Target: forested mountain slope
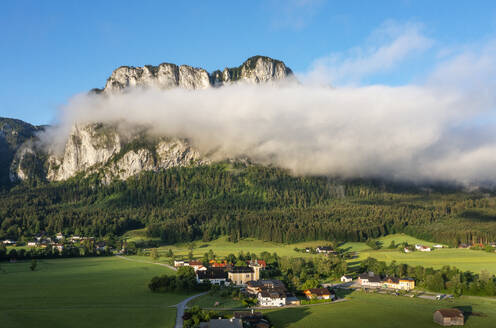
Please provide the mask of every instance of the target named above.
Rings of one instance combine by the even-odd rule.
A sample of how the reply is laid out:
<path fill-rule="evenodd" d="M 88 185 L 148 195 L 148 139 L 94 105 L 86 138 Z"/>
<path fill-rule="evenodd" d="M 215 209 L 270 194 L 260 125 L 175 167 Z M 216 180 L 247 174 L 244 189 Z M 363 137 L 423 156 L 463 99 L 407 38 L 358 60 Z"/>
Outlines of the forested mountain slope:
<path fill-rule="evenodd" d="M 420 238 L 451 244 L 495 241 L 496 237 L 496 198 L 494 194 L 482 192 L 466 192 L 453 188 L 434 187 L 429 189 L 370 180 L 346 180 L 318 177 L 294 177 L 284 170 L 254 165 L 219 163 L 194 167 L 178 167 L 156 172 L 144 172 L 125 181 L 115 181 L 108 185 L 102 184 L 97 175 L 86 178 L 80 176 L 61 182 L 42 184 L 36 187 L 18 186 L 0 195 L 0 239 L 34 235 L 41 231 L 103 236 L 110 234 L 119 235 L 130 229 L 146 227 L 150 236 L 160 236 L 162 240 L 169 243 L 199 239 L 208 240 L 227 234 L 233 242 L 247 236 L 279 242 L 292 242 L 310 240 L 360 241 L 391 233 L 404 232 Z"/>

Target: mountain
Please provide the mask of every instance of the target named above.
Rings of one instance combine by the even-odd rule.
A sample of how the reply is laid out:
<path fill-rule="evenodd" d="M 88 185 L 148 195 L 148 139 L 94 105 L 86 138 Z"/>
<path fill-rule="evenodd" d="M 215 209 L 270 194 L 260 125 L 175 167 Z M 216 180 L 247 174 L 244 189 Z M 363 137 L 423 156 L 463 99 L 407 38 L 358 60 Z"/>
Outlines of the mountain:
<path fill-rule="evenodd" d="M 20 150 L 24 144 L 34 139 L 37 132 L 41 131 L 43 127 L 34 126 L 30 124 L 17 119 L 5 118 L 0 118 L 0 187 L 10 184 L 10 168 L 15 156 Z M 27 165 L 27 158 L 25 163 Z"/>
<path fill-rule="evenodd" d="M 137 128 L 131 133 L 123 134 L 116 126 L 96 122 L 89 124 L 74 124 L 61 154 L 41 147 L 32 139 L 19 140 L 17 147 L 9 148 L 10 157 L 6 157 L 4 167 L 10 167 L 10 178 L 11 182 L 31 180 L 62 181 L 81 173 L 86 174 L 97 174 L 100 180 L 107 183 L 115 179 L 123 180 L 143 171 L 154 171 L 179 166 L 201 165 L 212 162 L 205 154 L 200 154 L 187 140 L 169 136 L 149 136 L 144 128 Z M 222 87 L 224 85 L 241 82 L 248 83 L 272 83 L 294 78 L 292 71 L 281 61 L 262 56 L 255 56 L 248 59 L 240 66 L 210 73 L 201 68 L 194 68 L 190 66 L 165 63 L 155 66 L 134 67 L 122 66 L 116 69 L 107 80 L 104 88 L 90 91 L 102 97 L 126 91 L 131 88 L 147 88 L 151 87 L 163 89 L 179 88 L 190 89 L 201 89 Z"/>

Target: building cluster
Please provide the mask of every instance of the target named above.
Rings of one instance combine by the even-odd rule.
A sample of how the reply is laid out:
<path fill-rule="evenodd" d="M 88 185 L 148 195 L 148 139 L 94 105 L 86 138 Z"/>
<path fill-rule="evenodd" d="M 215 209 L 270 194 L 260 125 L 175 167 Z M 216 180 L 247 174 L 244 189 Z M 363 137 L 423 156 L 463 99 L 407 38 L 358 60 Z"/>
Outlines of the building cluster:
<path fill-rule="evenodd" d="M 95 238 L 93 237 L 86 237 L 76 236 L 66 237 L 61 233 L 56 234 L 54 238 L 42 233 L 36 235 L 33 239 L 27 242 L 27 247 L 34 247 L 45 248 L 50 247 L 59 251 L 62 252 L 65 246 L 63 245 L 71 244 L 75 244 L 83 242 L 88 240 L 94 242 Z M 97 250 L 103 250 L 106 245 L 105 241 L 97 241 L 94 245 Z M 6 246 L 15 246 L 19 243 L 16 241 L 8 239 L 1 242 Z"/>
<path fill-rule="evenodd" d="M 292 293 L 288 291 L 284 283 L 279 280 L 259 280 L 255 281 L 249 281 L 246 286 L 246 291 L 249 295 L 257 297 L 258 303 L 262 306 L 277 307 L 286 305 L 291 304 L 295 305 L 299 305 L 299 300 Z"/>
<path fill-rule="evenodd" d="M 415 288 L 415 281 L 410 278 L 405 278 L 387 277 L 383 279 L 378 275 L 374 274 L 374 272 L 367 272 L 359 275 L 358 280 L 359 284 L 363 287 L 376 288 L 386 288 L 398 290 L 410 290 Z"/>
<path fill-rule="evenodd" d="M 318 246 L 314 248 L 310 248 L 310 247 L 305 248 L 305 252 L 309 253 L 316 252 L 314 253 L 325 254 L 336 254 L 336 251 L 330 246 Z"/>
<path fill-rule="evenodd" d="M 224 285 L 246 286 L 247 282 L 252 281 L 256 281 L 260 279 L 260 271 L 266 269 L 266 263 L 262 260 L 255 260 L 247 261 L 246 265 L 242 266 L 234 266 L 226 261 L 222 262 L 218 262 L 214 260 L 211 260 L 206 267 L 201 261 L 174 261 L 174 267 L 189 266 L 194 269 L 198 283 L 210 282 L 211 284 Z"/>

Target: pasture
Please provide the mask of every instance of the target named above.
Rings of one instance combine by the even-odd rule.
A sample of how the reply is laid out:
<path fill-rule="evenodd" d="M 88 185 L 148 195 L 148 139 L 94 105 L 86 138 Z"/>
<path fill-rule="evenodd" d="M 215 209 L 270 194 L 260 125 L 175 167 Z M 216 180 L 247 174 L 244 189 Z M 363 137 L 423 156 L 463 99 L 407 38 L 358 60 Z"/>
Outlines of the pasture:
<path fill-rule="evenodd" d="M 276 328 L 292 328 L 303 327 L 307 328 L 331 326 L 345 328 L 365 327 L 370 328 L 419 328 L 440 327 L 433 323 L 432 316 L 436 309 L 448 307 L 456 307 L 473 313 L 466 318 L 465 328 L 486 328 L 493 327 L 496 319 L 496 299 L 490 299 L 470 297 L 461 297 L 454 300 L 434 301 L 416 298 L 375 294 L 368 294 L 360 292 L 354 292 L 348 296 L 348 301 L 336 303 L 271 310 L 266 311 L 267 316 Z"/>
<path fill-rule="evenodd" d="M 193 244 L 193 254 L 195 258 L 200 258 L 211 249 L 218 257 L 224 257 L 232 253 L 237 255 L 241 252 L 247 253 L 247 252 L 259 254 L 265 251 L 272 253 L 276 252 L 279 256 L 300 257 L 310 257 L 315 255 L 309 254 L 302 252 L 296 252 L 294 248 L 314 247 L 328 243 L 325 241 L 312 241 L 293 244 L 283 244 L 272 242 L 259 240 L 251 238 L 245 238 L 236 243 L 233 243 L 227 240 L 227 237 L 222 237 L 216 240 L 206 242 L 200 241 L 195 241 Z M 168 250 L 171 249 L 177 258 L 187 258 L 188 254 L 190 251 L 191 243 L 179 243 L 181 244 L 168 245 L 160 247 L 159 252 L 161 255 L 165 255 Z"/>
<path fill-rule="evenodd" d="M 430 252 L 420 252 L 404 253 L 397 250 L 382 249 L 380 250 L 366 250 L 359 252 L 358 261 L 368 257 L 372 257 L 378 260 L 388 262 L 395 261 L 398 263 L 405 263 L 411 265 L 421 265 L 425 267 L 441 268 L 446 265 L 459 268 L 464 271 L 470 271 L 478 273 L 485 270 L 496 275 L 496 253 L 491 253 L 466 249 L 451 249 L 441 249 Z"/>
<path fill-rule="evenodd" d="M 86 258 L 39 260 L 37 269 L 33 273 L 29 268 L 31 261 L 14 263 L 0 263 L 0 322 L 2 327 L 97 327 L 174 327 L 177 309 L 168 307 L 181 301 L 187 295 L 175 294 L 154 294 L 149 291 L 146 284 L 154 276 L 173 272 L 162 266 L 124 260 L 116 257 L 101 257 L 99 258 Z"/>

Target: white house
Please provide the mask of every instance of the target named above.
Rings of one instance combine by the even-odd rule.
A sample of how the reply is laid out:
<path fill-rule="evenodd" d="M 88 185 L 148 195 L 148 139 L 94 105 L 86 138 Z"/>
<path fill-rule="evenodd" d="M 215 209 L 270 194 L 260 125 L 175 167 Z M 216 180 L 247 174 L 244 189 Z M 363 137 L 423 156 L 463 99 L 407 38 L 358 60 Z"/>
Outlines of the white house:
<path fill-rule="evenodd" d="M 422 246 L 423 245 L 416 244 L 415 247 L 416 250 L 420 250 L 420 249 Z"/>
<path fill-rule="evenodd" d="M 185 261 L 180 260 L 178 261 L 179 260 L 174 260 L 174 267 L 178 267 L 183 266 L 185 265 Z"/>
<path fill-rule="evenodd" d="M 426 246 L 421 246 L 420 251 L 425 252 L 430 252 L 431 250 L 431 248 Z"/>
<path fill-rule="evenodd" d="M 4 239 L 3 244 L 8 245 L 12 245 L 16 243 L 16 241 L 10 240 L 5 240 Z"/>
<path fill-rule="evenodd" d="M 56 239 L 59 240 L 64 239 L 64 238 L 63 234 L 59 232 L 56 236 Z"/>
<path fill-rule="evenodd" d="M 222 268 L 209 268 L 206 270 L 202 270 L 196 271 L 197 282 L 199 283 L 203 283 L 208 281 L 212 284 L 221 285 L 229 285 L 228 277 L 228 273 Z"/>
<path fill-rule="evenodd" d="M 352 282 L 353 278 L 352 280 L 352 277 L 345 275 L 344 275 L 340 278 L 341 282 Z"/>
<path fill-rule="evenodd" d="M 33 241 L 34 242 L 29 242 L 26 244 L 30 247 L 33 247 L 37 246 L 37 243 Z"/>
<path fill-rule="evenodd" d="M 375 275 L 374 272 L 367 272 L 369 273 L 364 273 L 360 275 L 359 274 L 358 280 L 360 284 L 361 285 L 365 287 L 381 287 L 382 283 L 380 277 Z"/>
<path fill-rule="evenodd" d="M 405 247 L 404 250 L 405 253 L 407 253 L 411 252 L 410 249 L 409 249 Z"/>
<path fill-rule="evenodd" d="M 276 306 L 278 307 L 286 305 L 286 294 L 282 292 L 274 290 L 273 291 L 265 290 L 264 290 L 259 293 L 258 293 L 257 297 L 258 301 L 261 306 Z"/>
<path fill-rule="evenodd" d="M 433 246 L 435 248 L 439 248 L 437 249 L 442 248 L 443 248 L 443 245 L 438 244 Z"/>

